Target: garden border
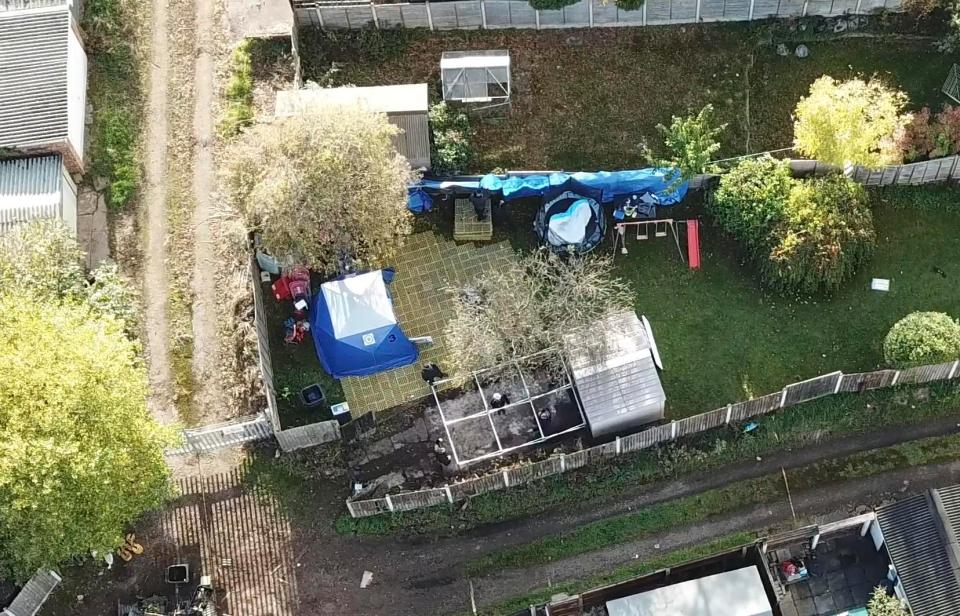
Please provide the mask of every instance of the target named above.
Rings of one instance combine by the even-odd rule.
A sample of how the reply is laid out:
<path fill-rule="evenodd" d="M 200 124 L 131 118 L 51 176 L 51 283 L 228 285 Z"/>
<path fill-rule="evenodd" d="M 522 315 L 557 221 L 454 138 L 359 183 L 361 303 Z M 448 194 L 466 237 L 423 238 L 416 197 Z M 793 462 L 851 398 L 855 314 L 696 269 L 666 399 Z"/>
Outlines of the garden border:
<path fill-rule="evenodd" d="M 408 511 L 445 503 L 451 504 L 483 493 L 520 485 L 579 468 L 601 461 L 673 441 L 680 437 L 698 433 L 754 418 L 812 400 L 845 392 L 859 392 L 905 384 L 918 384 L 960 378 L 960 359 L 955 361 L 900 370 L 885 369 L 872 372 L 846 374 L 838 371 L 787 385 L 782 390 L 757 398 L 732 404 L 701 414 L 674 421 L 569 454 L 560 454 L 539 462 L 497 470 L 489 474 L 436 488 L 392 494 L 379 498 L 353 501 L 347 498 L 346 504 L 351 516 L 357 518 L 392 512 Z"/>

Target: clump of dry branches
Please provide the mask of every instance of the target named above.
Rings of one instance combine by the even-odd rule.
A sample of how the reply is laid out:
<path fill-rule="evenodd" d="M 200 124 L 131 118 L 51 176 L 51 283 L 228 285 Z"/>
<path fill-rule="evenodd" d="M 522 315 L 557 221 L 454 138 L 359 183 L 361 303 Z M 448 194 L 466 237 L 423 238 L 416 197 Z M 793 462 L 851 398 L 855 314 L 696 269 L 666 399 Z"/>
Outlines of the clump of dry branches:
<path fill-rule="evenodd" d="M 550 348 L 565 350 L 567 335 L 585 327 L 611 313 L 632 307 L 632 294 L 626 283 L 610 275 L 611 261 L 605 257 L 561 257 L 542 249 L 524 256 L 507 266 L 486 272 L 472 284 L 450 290 L 454 295 L 454 312 L 445 329 L 450 366 L 454 373 L 464 374 L 526 356 Z M 577 344 L 585 344 L 591 353 L 602 353 L 603 335 L 579 337 Z"/>

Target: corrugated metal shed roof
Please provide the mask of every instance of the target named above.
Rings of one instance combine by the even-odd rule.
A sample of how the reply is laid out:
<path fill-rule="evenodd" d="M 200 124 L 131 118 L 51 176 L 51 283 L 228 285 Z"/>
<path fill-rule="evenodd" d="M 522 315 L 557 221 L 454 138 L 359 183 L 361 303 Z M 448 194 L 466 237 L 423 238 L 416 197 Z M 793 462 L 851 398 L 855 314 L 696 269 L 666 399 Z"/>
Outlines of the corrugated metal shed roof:
<path fill-rule="evenodd" d="M 45 157 L 0 161 L 0 234 L 5 233 L 18 224 L 41 218 L 59 218 L 62 201 L 62 186 L 60 178 L 62 164 L 60 156 L 47 156 Z"/>
<path fill-rule="evenodd" d="M 389 114 L 402 113 L 426 113 L 429 106 L 428 87 L 426 83 L 365 87 L 315 88 L 296 90 L 282 90 L 277 92 L 276 114 L 279 118 L 298 114 L 321 105 L 358 105 L 370 111 Z"/>
<path fill-rule="evenodd" d="M 70 14 L 68 6 L 26 11 L 0 12 L 0 147 L 20 148 L 47 144 L 67 139 L 68 133 L 68 39 L 70 35 Z"/>
<path fill-rule="evenodd" d="M 960 485 L 903 500 L 877 509 L 877 517 L 889 555 L 896 568 L 914 616 L 954 616 L 960 608 L 960 583 L 948 545 L 943 534 L 945 529 L 960 529 Z M 938 512 L 937 498 L 943 503 L 942 511 Z"/>
<path fill-rule="evenodd" d="M 6 11 L 25 10 L 39 8 L 43 8 L 55 6 L 66 6 L 74 4 L 65 0 L 0 0 L 0 12 Z"/>
<path fill-rule="evenodd" d="M 39 611 L 52 591 L 59 585 L 61 578 L 58 574 L 52 571 L 46 571 L 40 570 L 26 584 L 8 608 L 1 612 L 2 616 L 35 616 Z"/>
<path fill-rule="evenodd" d="M 589 425 L 594 435 L 609 434 L 662 419 L 665 396 L 651 352 L 648 336 L 639 318 L 632 312 L 613 314 L 590 327 L 590 331 L 573 334 L 567 338 L 568 358 L 572 375 Z M 606 347 L 603 351 L 603 359 L 597 360 L 594 347 L 586 345 L 578 346 L 578 341 L 603 334 Z"/>

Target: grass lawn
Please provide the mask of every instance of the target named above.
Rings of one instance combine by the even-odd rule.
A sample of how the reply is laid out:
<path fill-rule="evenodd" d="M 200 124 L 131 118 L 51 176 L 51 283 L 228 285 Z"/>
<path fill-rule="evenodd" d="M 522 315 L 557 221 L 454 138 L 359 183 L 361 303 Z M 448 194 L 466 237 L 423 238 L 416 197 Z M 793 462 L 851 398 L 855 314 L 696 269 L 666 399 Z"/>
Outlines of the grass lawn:
<path fill-rule="evenodd" d="M 775 43 L 798 36 L 785 26 L 764 23 L 542 31 L 468 31 L 437 33 L 422 31 L 374 32 L 319 35 L 305 32 L 302 47 L 305 77 L 330 85 L 352 84 L 360 86 L 418 82 L 430 83 L 434 100 L 439 100 L 439 58 L 445 49 L 510 49 L 513 66 L 513 106 L 506 119 L 475 122 L 477 156 L 472 165 L 478 173 L 496 168 L 592 170 L 633 168 L 645 164 L 642 143 L 659 146 L 656 125 L 712 102 L 721 121 L 729 124 L 720 157 L 792 146 L 791 112 L 812 81 L 825 73 L 840 78 L 862 73 L 879 76 L 907 92 L 913 106 L 939 106 L 948 100 L 939 91 L 953 59 L 936 51 L 930 42 L 867 38 L 808 42 L 810 56 L 804 60 L 776 55 Z M 337 63 L 337 70 L 328 74 L 331 61 Z"/>

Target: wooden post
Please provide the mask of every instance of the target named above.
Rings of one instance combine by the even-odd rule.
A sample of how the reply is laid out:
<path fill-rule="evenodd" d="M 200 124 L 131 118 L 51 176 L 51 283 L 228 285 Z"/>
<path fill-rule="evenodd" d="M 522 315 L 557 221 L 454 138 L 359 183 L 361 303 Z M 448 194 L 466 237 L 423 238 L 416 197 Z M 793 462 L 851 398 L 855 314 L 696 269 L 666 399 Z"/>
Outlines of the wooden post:
<path fill-rule="evenodd" d="M 787 493 L 789 503 L 793 519 L 795 522 L 797 518 L 793 503 L 787 478 L 785 470 L 782 466 L 781 469 Z"/>

